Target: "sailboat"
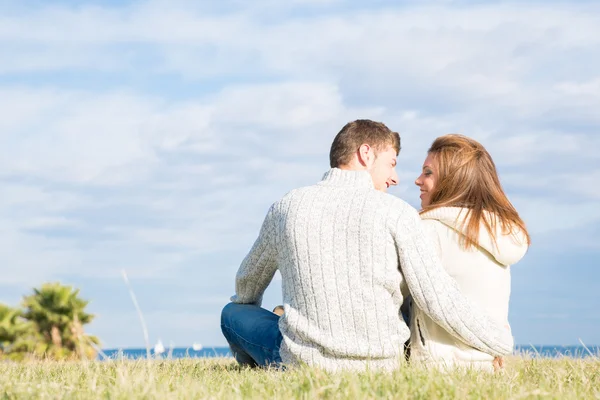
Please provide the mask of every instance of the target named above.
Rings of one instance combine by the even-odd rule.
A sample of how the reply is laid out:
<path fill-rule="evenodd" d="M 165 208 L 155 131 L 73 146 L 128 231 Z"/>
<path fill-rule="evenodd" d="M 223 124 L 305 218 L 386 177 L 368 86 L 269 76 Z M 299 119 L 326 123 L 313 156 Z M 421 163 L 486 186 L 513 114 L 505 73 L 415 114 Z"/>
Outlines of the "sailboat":
<path fill-rule="evenodd" d="M 195 351 L 199 351 L 203 349 L 203 348 L 202 344 L 194 342 L 192 346 L 193 350 Z"/>
<path fill-rule="evenodd" d="M 163 344 L 161 340 L 159 339 L 155 346 L 154 345 L 154 350 L 155 354 L 160 354 L 164 353 L 165 349 Z"/>

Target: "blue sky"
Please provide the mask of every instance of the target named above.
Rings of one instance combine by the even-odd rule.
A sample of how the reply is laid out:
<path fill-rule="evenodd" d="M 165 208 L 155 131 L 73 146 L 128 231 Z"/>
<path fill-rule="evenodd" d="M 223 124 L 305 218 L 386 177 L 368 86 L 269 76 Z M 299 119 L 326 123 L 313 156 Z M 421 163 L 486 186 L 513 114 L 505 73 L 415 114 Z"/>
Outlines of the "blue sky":
<path fill-rule="evenodd" d="M 235 271 L 252 244 L 269 205 L 292 188 L 317 182 L 328 167 L 329 144 L 344 123 L 357 118 L 379 119 L 401 134 L 403 142 L 398 167 L 401 184 L 390 192 L 418 207 L 418 190 L 413 184 L 429 144 L 439 135 L 457 131 L 480 140 L 495 158 L 506 190 L 531 230 L 533 244 L 525 259 L 514 267 L 510 318 L 518 344 L 600 344 L 600 162 L 600 6 L 591 2 L 380 1 L 369 3 L 337 0 L 281 1 L 270 0 L 204 2 L 199 1 L 124 1 L 0 2 L 0 174 L 0 265 L 3 269 L 0 301 L 16 305 L 22 296 L 45 281 L 57 280 L 77 286 L 98 318 L 88 328 L 108 347 L 144 346 L 142 330 L 120 271 L 126 269 L 148 324 L 152 343 L 159 339 L 177 346 L 225 344 L 219 329 L 219 312 L 233 291 Z M 280 303 L 280 282 L 275 281 L 265 297 L 265 307 Z"/>

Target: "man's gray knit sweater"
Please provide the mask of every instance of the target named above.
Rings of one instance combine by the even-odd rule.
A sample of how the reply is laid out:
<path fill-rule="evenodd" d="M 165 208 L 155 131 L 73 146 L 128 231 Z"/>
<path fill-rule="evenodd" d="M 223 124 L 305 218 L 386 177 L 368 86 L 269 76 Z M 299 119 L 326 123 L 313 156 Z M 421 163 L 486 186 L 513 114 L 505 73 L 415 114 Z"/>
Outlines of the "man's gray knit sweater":
<path fill-rule="evenodd" d="M 418 307 L 449 332 L 469 345 L 493 355 L 505 355 L 512 352 L 513 340 L 507 329 L 497 325 L 462 295 L 453 279 L 445 272 L 423 232 L 417 210 L 398 198 L 375 190 L 369 172 L 333 169 L 327 172 L 322 181 L 315 185 L 294 190 L 272 205 L 263 223 L 260 234 L 236 275 L 236 293 L 232 298 L 232 302 L 261 305 L 263 294 L 278 269 L 281 274 L 285 315 L 280 318 L 279 326 L 283 336 L 280 352 L 283 362 L 292 365 L 301 362 L 332 371 L 343 369 L 363 370 L 367 367 L 390 370 L 399 367 L 404 343 L 411 335 L 400 313 L 400 307 L 409 291 Z"/>

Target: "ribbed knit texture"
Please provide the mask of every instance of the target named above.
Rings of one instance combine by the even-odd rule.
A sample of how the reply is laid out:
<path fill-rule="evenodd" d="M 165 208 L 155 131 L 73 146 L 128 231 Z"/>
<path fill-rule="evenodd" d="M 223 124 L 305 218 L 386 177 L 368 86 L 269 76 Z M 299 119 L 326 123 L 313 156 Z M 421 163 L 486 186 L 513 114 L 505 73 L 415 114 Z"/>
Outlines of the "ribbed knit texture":
<path fill-rule="evenodd" d="M 369 173 L 365 171 L 348 171 L 334 168 L 327 172 L 322 181 L 315 185 L 294 190 L 272 205 L 263 223 L 260 234 L 236 275 L 236 293 L 232 298 L 232 302 L 261 305 L 263 294 L 278 268 L 281 274 L 285 315 L 280 318 L 279 326 L 283 336 L 280 353 L 285 364 L 303 363 L 333 371 L 342 369 L 361 370 L 368 368 L 392 370 L 399 366 L 399 360 L 403 355 L 403 344 L 411 335 L 400 314 L 400 307 L 409 289 L 415 303 L 437 323 L 468 344 L 490 354 L 507 354 L 512 352 L 512 336 L 502 327 L 497 325 L 461 295 L 456 284 L 443 269 L 432 247 L 425 238 L 417 211 L 405 202 L 393 196 L 375 190 Z"/>

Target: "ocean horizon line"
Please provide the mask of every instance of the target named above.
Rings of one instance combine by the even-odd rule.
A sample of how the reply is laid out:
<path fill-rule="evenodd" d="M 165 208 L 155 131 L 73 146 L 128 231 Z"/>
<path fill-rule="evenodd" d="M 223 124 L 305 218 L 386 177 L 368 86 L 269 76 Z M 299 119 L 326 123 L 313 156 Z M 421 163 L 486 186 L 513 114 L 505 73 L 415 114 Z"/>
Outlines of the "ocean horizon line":
<path fill-rule="evenodd" d="M 596 345 L 592 345 L 570 344 L 563 345 L 551 344 L 516 344 L 515 348 L 533 347 L 537 348 L 542 347 L 572 348 L 578 347 L 583 348 L 587 347 L 588 348 L 600 349 L 600 344 Z M 146 350 L 146 347 L 142 346 L 118 346 L 116 347 L 109 347 L 105 349 L 100 349 L 103 351 L 128 350 L 137 350 L 141 349 Z M 202 345 L 202 348 L 208 349 L 217 348 L 228 348 L 228 345 L 218 345 L 214 346 L 210 345 Z M 192 348 L 194 344 L 187 346 L 173 346 L 173 348 Z M 154 345 L 149 348 L 154 348 Z"/>
<path fill-rule="evenodd" d="M 151 358 L 173 359 L 192 358 L 212 358 L 233 357 L 228 346 L 192 346 L 186 347 L 167 347 L 149 348 L 141 347 L 115 348 L 103 349 L 98 355 L 98 359 L 102 360 L 109 359 L 142 359 L 147 358 L 149 353 Z M 577 358 L 600 357 L 600 345 L 595 345 L 591 346 L 573 345 L 562 346 L 560 345 L 516 345 L 513 355 L 527 355 L 535 357 L 554 358 L 566 357 Z"/>

